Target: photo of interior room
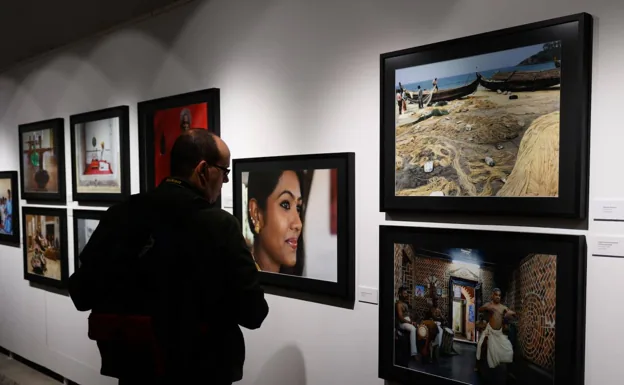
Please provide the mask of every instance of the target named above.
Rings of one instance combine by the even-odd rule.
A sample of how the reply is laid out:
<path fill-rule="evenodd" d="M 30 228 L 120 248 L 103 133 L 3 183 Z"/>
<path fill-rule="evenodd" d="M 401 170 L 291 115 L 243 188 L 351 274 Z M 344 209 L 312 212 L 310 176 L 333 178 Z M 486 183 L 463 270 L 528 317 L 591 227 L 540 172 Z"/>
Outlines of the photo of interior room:
<path fill-rule="evenodd" d="M 35 215 L 26 215 L 26 234 L 27 261 L 26 265 L 28 273 L 56 280 L 61 280 L 62 276 L 62 263 L 60 235 L 60 218 L 55 216 Z"/>
<path fill-rule="evenodd" d="M 499 252 L 489 252 L 485 249 L 463 249 L 459 248 L 439 249 L 421 248 L 416 245 L 395 244 L 395 284 L 397 304 L 395 314 L 395 364 L 468 384 L 553 384 L 555 349 L 556 255 L 521 253 L 515 256 L 513 251 L 503 259 Z M 415 334 L 415 351 L 411 345 L 411 333 Z"/>

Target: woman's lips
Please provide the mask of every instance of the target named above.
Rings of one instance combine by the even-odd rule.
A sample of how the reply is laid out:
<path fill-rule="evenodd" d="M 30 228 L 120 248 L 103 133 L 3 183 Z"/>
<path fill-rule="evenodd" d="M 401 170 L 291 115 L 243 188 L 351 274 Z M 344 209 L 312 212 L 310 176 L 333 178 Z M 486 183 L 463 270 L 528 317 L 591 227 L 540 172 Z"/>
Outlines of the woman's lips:
<path fill-rule="evenodd" d="M 291 239 L 287 239 L 286 242 L 293 250 L 296 250 L 297 248 L 298 242 L 297 238 L 289 238 Z"/>

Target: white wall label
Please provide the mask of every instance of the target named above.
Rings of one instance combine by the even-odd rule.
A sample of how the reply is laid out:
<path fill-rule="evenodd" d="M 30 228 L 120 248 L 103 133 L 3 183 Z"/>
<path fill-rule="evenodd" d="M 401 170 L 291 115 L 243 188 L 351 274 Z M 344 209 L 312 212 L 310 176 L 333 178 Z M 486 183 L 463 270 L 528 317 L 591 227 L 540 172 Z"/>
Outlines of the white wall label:
<path fill-rule="evenodd" d="M 597 257 L 603 257 L 624 258 L 624 237 L 606 236 L 595 236 L 593 244 L 592 256 Z"/>
<path fill-rule="evenodd" d="M 378 304 L 378 290 L 374 288 L 365 287 L 363 286 L 359 286 L 359 301 L 362 302 L 374 304 Z"/>
<path fill-rule="evenodd" d="M 624 221 L 624 200 L 593 200 L 592 203 L 591 209 L 594 214 L 594 221 Z"/>

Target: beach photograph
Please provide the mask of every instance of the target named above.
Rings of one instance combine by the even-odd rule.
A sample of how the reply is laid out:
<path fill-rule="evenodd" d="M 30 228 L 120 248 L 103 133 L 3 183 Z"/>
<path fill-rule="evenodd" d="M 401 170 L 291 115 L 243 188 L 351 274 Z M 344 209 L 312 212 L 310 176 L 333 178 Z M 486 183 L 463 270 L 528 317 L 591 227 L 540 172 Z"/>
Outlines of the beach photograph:
<path fill-rule="evenodd" d="M 559 197 L 561 41 L 552 41 L 539 44 L 453 60 L 399 69 L 395 74 L 395 196 L 512 197 Z"/>
<path fill-rule="evenodd" d="M 394 243 L 394 287 L 395 299 L 393 313 L 385 316 L 394 318 L 394 365 L 455 381 L 459 384 L 484 385 L 508 385 L 515 384 L 554 385 L 557 285 L 557 255 L 503 250 L 486 246 L 480 249 L 456 247 L 434 247 L 415 244 Z"/>

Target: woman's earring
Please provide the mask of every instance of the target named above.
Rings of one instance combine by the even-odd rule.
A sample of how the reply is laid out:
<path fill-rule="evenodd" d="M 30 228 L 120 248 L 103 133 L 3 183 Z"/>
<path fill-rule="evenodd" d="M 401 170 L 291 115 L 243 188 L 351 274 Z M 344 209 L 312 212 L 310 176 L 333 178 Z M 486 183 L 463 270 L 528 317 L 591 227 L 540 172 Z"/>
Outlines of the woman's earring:
<path fill-rule="evenodd" d="M 255 227 L 254 229 L 256 234 L 259 234 L 260 230 L 260 226 L 259 223 L 258 223 L 254 221 L 255 223 Z"/>

